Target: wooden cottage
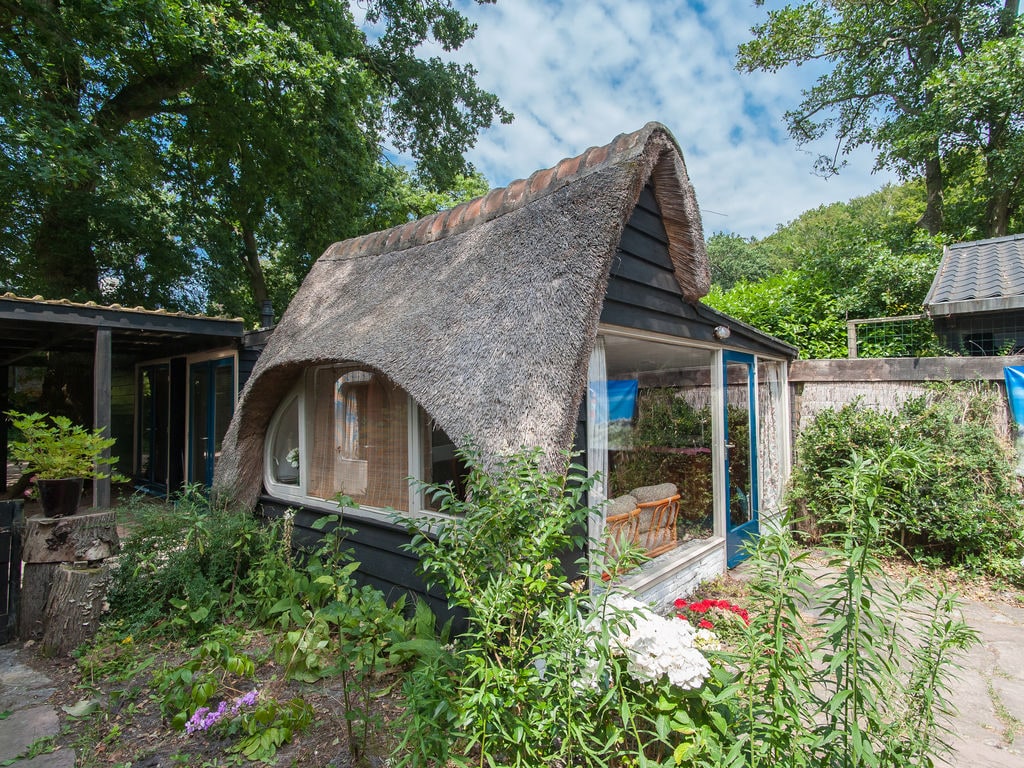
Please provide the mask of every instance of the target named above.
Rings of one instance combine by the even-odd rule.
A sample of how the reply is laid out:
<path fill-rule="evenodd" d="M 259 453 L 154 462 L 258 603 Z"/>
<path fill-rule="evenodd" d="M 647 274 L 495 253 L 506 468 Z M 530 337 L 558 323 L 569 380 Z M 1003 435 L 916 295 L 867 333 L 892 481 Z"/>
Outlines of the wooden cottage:
<path fill-rule="evenodd" d="M 299 533 L 321 515 L 336 512 L 335 494 L 346 493 L 360 504 L 345 515 L 364 577 L 386 590 L 421 590 L 412 556 L 400 549 L 408 534 L 393 523 L 389 508 L 430 516 L 438 514 L 408 480 L 459 481 L 453 449 L 471 440 L 488 462 L 522 446 L 538 446 L 551 455 L 575 446 L 602 479 L 593 501 L 601 510 L 590 526 L 594 540 L 632 536 L 655 557 L 627 579 L 654 599 L 669 600 L 698 580 L 721 573 L 762 519 L 777 510 L 788 469 L 789 441 L 786 369 L 796 350 L 699 303 L 709 287 L 709 272 L 698 207 L 677 142 L 663 125 L 653 124 L 438 215 L 331 246 L 317 261 L 276 329 L 241 396 L 217 470 L 214 489 L 273 514 L 293 507 Z"/>

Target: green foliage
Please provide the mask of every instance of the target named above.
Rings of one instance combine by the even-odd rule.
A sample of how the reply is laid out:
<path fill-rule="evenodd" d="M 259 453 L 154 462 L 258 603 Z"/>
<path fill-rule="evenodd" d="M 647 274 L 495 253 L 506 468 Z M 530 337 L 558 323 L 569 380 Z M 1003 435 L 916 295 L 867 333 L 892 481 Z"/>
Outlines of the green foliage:
<path fill-rule="evenodd" d="M 249 657 L 234 650 L 232 643 L 237 637 L 229 627 L 209 631 L 185 663 L 157 671 L 153 677 L 162 713 L 170 720 L 174 728 L 196 738 L 209 731 L 234 739 L 228 751 L 242 754 L 249 760 L 271 763 L 278 749 L 312 722 L 313 712 L 309 704 L 299 697 L 283 703 L 269 694 L 257 691 L 254 675 L 256 665 Z"/>
<path fill-rule="evenodd" d="M 577 468 L 566 475 L 542 471 L 535 454 L 520 454 L 486 475 L 473 455 L 463 457 L 470 468 L 470 499 L 486 499 L 483 506 L 453 498 L 450 489 L 429 488 L 463 516 L 441 524 L 436 539 L 419 530 L 413 546 L 425 567 L 465 612 L 466 630 L 450 644 L 445 635 L 430 641 L 426 620 L 413 641 L 419 658 L 405 677 L 406 715 L 400 765 L 576 766 L 827 766 L 927 766 L 940 749 L 938 718 L 945 710 L 954 654 L 974 641 L 974 635 L 956 615 L 952 597 L 911 584 L 899 591 L 884 581 L 873 550 L 887 498 L 882 491 L 887 465 L 916 466 L 912 458 L 898 451 L 845 465 L 836 475 L 848 512 L 845 526 L 826 542 L 830 569 L 816 599 L 803 554 L 797 554 L 786 533 L 765 535 L 752 555 L 751 622 L 730 624 L 731 650 L 711 652 L 711 674 L 697 691 L 639 677 L 619 643 L 645 619 L 631 609 L 618 607 L 613 589 L 588 593 L 561 572 L 556 552 L 566 543 L 554 531 L 579 524 L 578 513 L 565 504 L 590 482 Z M 515 529 L 505 515 L 520 514 L 527 497 L 544 522 L 532 542 L 517 540 L 532 556 L 482 562 L 469 558 L 474 535 L 490 536 L 489 528 Z M 801 613 L 813 603 L 815 619 Z"/>
<path fill-rule="evenodd" d="M 892 460 L 884 464 L 882 480 L 887 502 L 877 514 L 881 534 L 876 546 L 1000 575 L 1008 572 L 1021 579 L 1017 564 L 1024 551 L 1024 511 L 1008 448 L 998 439 L 993 420 L 997 394 L 975 385 L 940 385 L 926 396 L 909 399 L 895 413 L 882 413 L 855 403 L 836 411 L 824 411 L 799 435 L 791 498 L 818 530 L 833 531 L 848 518 L 844 478 L 838 470 L 854 458 L 899 449 L 919 457 L 918 465 L 913 472 Z"/>
<path fill-rule="evenodd" d="M 190 486 L 176 497 L 172 511 L 139 503 L 131 514 L 135 519 L 134 529 L 124 543 L 108 594 L 112 618 L 124 621 L 131 631 L 169 622 L 178 630 L 197 636 L 221 620 L 231 608 L 236 591 L 249 573 L 250 564 L 260 558 L 267 548 L 279 549 L 272 538 L 260 533 L 259 524 L 248 511 L 214 508 L 199 486 Z"/>
<path fill-rule="evenodd" d="M 74 423 L 66 417 L 36 413 L 28 414 L 15 411 L 7 411 L 12 427 L 20 433 L 22 439 L 10 441 L 8 446 L 11 458 L 26 465 L 26 469 L 41 479 L 88 478 L 100 479 L 110 477 L 109 468 L 118 461 L 117 456 L 101 459 L 104 451 L 114 446 L 115 438 L 106 438 L 101 430 L 90 430 Z"/>
<path fill-rule="evenodd" d="M 642 678 L 631 672 L 620 639 L 647 618 L 619 601 L 615 589 L 589 594 L 581 580 L 570 583 L 561 563 L 565 548 L 580 541 L 566 534 L 581 526 L 586 513 L 580 501 L 593 482 L 581 467 L 570 465 L 566 473 L 545 471 L 537 452 L 521 452 L 486 473 L 473 453 L 462 454 L 468 470 L 466 501 L 458 498 L 446 487 L 428 487 L 445 508 L 460 513 L 431 533 L 418 528 L 414 520 L 412 549 L 420 555 L 423 571 L 446 589 L 450 602 L 464 611 L 465 631 L 450 644 L 445 638 L 417 641 L 418 660 L 405 677 L 406 716 L 400 764 L 518 766 L 555 765 L 619 766 L 669 764 L 673 751 L 689 741 L 686 726 L 697 721 L 702 727 L 724 727 L 725 722 L 700 708 L 700 694 L 669 682 L 668 677 Z M 492 538 L 519 555 L 495 560 L 478 540 Z M 606 566 L 610 573 L 632 553 Z M 591 578 L 601 584 L 599 572 Z"/>
<path fill-rule="evenodd" d="M 380 227 L 384 200 L 405 185 L 442 193 L 471 171 L 463 157 L 480 131 L 496 120 L 511 120 L 493 95 L 477 87 L 473 67 L 423 54 L 433 45 L 454 52 L 475 33 L 460 9 L 443 0 L 377 0 L 356 6 L 340 1 L 235 3 L 222 0 L 115 3 L 87 0 L 77 3 L 7 3 L 0 32 L 6 55 L 0 64 L 0 147 L 8 160 L 0 173 L 0 208 L 7 224 L 1 236 L 0 284 L 30 294 L 199 310 L 210 304 L 255 318 L 260 300 L 271 296 L 281 308 L 314 260 L 330 242 Z M 394 172 L 384 148 L 414 159 L 412 179 Z"/>
<path fill-rule="evenodd" d="M 274 649 L 279 662 L 283 664 L 287 676 L 310 683 L 334 675 L 341 676 L 350 754 L 357 761 L 368 745 L 370 734 L 381 727 L 380 719 L 373 714 L 372 703 L 375 693 L 375 682 L 386 670 L 403 658 L 402 644 L 406 642 L 408 629 L 403 613 L 404 597 L 389 606 L 380 590 L 366 586 L 358 587 L 352 575 L 358 566 L 341 546 L 347 530 L 339 526 L 338 516 L 319 518 L 317 526 L 327 529 L 317 550 L 307 558 L 304 567 L 296 569 L 282 589 L 282 595 L 264 611 L 281 632 Z M 351 508 L 355 505 L 350 498 L 342 498 L 338 504 Z"/>
<path fill-rule="evenodd" d="M 702 691 L 702 704 L 718 713 L 719 728 L 687 723 L 692 742 L 676 750 L 677 766 L 882 766 L 933 765 L 933 758 L 944 750 L 939 719 L 946 710 L 957 654 L 975 642 L 977 637 L 957 615 L 955 600 L 945 592 L 933 593 L 917 584 L 891 585 L 886 579 L 872 547 L 877 535 L 877 514 L 881 508 L 881 480 L 890 461 L 908 467 L 914 460 L 898 452 L 853 461 L 842 468 L 849 510 L 848 525 L 827 541 L 828 572 L 812 581 L 804 553 L 797 554 L 786 531 L 763 535 L 752 555 L 753 578 L 750 584 L 751 622 L 737 648 L 723 657 L 724 667 Z M 816 616 L 809 625 L 802 610 L 812 604 Z"/>
<path fill-rule="evenodd" d="M 846 357 L 846 319 L 899 316 L 919 313 L 941 257 L 941 239 L 928 237 L 914 228 L 916 192 L 911 184 L 900 187 L 887 187 L 871 195 L 811 210 L 762 240 L 751 244 L 781 267 L 760 282 L 740 281 L 727 290 L 714 285 L 705 303 L 798 347 L 804 358 Z M 898 350 L 865 345 L 864 353 L 894 351 L 901 355 L 934 353 L 933 335 L 926 327 Z"/>

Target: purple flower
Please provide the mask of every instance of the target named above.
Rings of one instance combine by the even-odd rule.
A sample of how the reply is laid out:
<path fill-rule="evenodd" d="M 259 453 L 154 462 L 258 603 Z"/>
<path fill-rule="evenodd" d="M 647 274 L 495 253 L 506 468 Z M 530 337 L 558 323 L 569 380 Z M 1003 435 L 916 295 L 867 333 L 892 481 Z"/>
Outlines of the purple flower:
<path fill-rule="evenodd" d="M 254 689 L 242 696 L 235 699 L 232 708 L 232 716 L 237 715 L 242 708 L 245 707 L 254 705 L 258 697 L 258 691 Z"/>

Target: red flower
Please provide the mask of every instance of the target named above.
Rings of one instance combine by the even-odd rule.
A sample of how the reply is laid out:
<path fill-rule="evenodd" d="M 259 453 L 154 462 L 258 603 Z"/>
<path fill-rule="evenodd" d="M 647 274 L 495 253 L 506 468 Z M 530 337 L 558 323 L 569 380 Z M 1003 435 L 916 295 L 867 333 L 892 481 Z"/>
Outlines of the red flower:
<path fill-rule="evenodd" d="M 705 619 L 703 619 L 699 622 L 698 627 L 704 629 L 713 629 L 713 623 Z"/>
<path fill-rule="evenodd" d="M 686 600 L 682 598 L 677 598 L 674 602 L 674 607 L 678 610 L 684 610 L 687 608 L 688 604 Z"/>

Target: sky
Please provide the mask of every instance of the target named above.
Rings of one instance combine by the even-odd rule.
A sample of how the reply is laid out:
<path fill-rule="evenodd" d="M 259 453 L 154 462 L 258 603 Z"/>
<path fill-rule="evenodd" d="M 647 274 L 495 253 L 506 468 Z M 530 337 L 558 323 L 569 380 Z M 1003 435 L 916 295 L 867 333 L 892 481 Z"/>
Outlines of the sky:
<path fill-rule="evenodd" d="M 743 74 L 733 69 L 738 44 L 750 38 L 750 27 L 766 18 L 767 8 L 782 4 L 770 1 L 762 8 L 747 0 L 502 0 L 491 6 L 456 0 L 456 4 L 478 25 L 476 36 L 450 58 L 475 65 L 478 85 L 496 94 L 516 119 L 509 125 L 496 125 L 483 132 L 467 157 L 494 187 L 501 186 L 636 129 L 653 120 L 665 124 L 678 140 L 699 201 L 706 237 L 720 231 L 761 238 L 810 208 L 867 194 L 896 179 L 887 172 L 872 173 L 874 158 L 867 150 L 852 154 L 840 175 L 826 180 L 812 174 L 815 156 L 835 152 L 834 142 L 801 148 L 787 136 L 783 113 L 799 103 L 801 91 L 812 84 L 816 73 L 806 68 L 791 68 L 775 74 Z"/>

